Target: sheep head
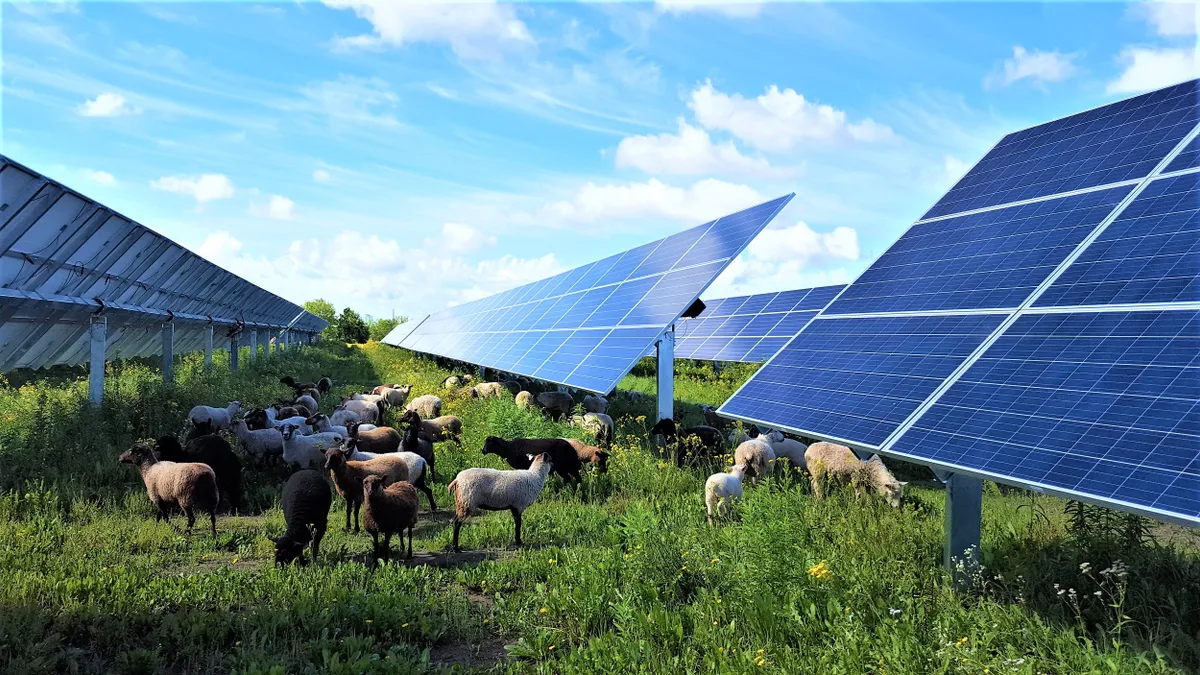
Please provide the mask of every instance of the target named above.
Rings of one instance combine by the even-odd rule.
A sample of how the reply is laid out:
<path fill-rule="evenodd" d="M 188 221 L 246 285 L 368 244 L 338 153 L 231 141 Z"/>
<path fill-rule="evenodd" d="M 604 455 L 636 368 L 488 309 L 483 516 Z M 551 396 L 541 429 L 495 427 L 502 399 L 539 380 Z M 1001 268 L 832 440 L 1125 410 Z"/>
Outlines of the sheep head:
<path fill-rule="evenodd" d="M 672 418 L 668 417 L 660 420 L 652 427 L 650 431 L 651 435 L 661 435 L 668 438 L 674 438 L 677 434 L 677 426 Z"/>
<path fill-rule="evenodd" d="M 302 567 L 308 563 L 303 554 L 305 543 L 295 541 L 285 535 L 278 538 L 268 537 L 271 541 L 275 543 L 275 564 L 282 566 L 295 562 Z"/>
<path fill-rule="evenodd" d="M 346 456 L 340 447 L 335 447 L 325 451 L 325 456 L 326 460 L 323 467 L 328 470 L 335 470 L 345 465 L 346 461 Z"/>
<path fill-rule="evenodd" d="M 146 440 L 142 440 L 137 442 L 130 448 L 122 453 L 119 457 L 119 462 L 140 466 L 144 464 L 152 464 L 156 462 L 153 451 L 154 447 L 151 441 Z"/>
<path fill-rule="evenodd" d="M 533 458 L 533 459 L 530 469 L 535 472 L 541 471 L 544 466 L 546 471 L 551 471 L 553 468 L 553 462 L 551 456 L 547 453 L 542 453 Z"/>
<path fill-rule="evenodd" d="M 376 496 L 382 493 L 386 485 L 384 477 L 376 475 L 367 475 L 363 481 L 363 489 L 364 495 Z"/>
<path fill-rule="evenodd" d="M 501 455 L 506 443 L 503 439 L 494 436 L 490 436 L 485 439 L 484 447 L 481 450 L 481 454 L 494 454 Z"/>

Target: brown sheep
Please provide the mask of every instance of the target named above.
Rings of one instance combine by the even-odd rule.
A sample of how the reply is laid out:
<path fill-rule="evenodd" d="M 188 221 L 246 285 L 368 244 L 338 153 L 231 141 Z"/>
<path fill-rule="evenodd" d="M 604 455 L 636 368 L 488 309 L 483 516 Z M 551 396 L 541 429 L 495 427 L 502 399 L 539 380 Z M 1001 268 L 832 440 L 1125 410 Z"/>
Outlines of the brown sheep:
<path fill-rule="evenodd" d="M 379 427 L 365 431 L 359 431 L 360 424 L 354 423 L 346 426 L 349 437 L 356 440 L 356 450 L 378 454 L 398 452 L 402 439 L 401 434 L 392 427 Z"/>
<path fill-rule="evenodd" d="M 565 438 L 561 439 L 567 441 L 575 450 L 580 462 L 596 467 L 599 473 L 606 473 L 608 461 L 611 454 L 597 447 L 589 445 L 577 439 L 569 438 Z"/>
<path fill-rule="evenodd" d="M 346 459 L 346 451 L 341 448 L 333 448 L 325 452 L 326 459 L 325 468 L 330 471 L 335 486 L 338 492 L 346 501 L 346 530 L 350 531 L 352 510 L 354 517 L 354 533 L 359 532 L 359 512 L 364 500 L 362 489 L 363 481 L 366 477 L 373 475 L 381 476 L 390 482 L 408 481 L 408 466 L 400 457 L 387 455 L 363 461 L 351 461 Z"/>
<path fill-rule="evenodd" d="M 198 463 L 156 461 L 153 444 L 142 440 L 119 456 L 120 463 L 134 464 L 138 468 L 146 488 L 149 499 L 158 509 L 156 521 L 169 521 L 169 507 L 174 506 L 181 508 L 187 517 L 189 530 L 195 525 L 195 510 L 207 511 L 210 516 L 212 533 L 215 537 L 216 510 L 219 503 L 219 495 L 215 473 L 207 464 Z"/>
<path fill-rule="evenodd" d="M 372 475 L 365 478 L 362 487 L 365 498 L 363 517 L 364 528 L 373 536 L 373 558 L 379 560 L 381 549 L 378 536 L 381 532 L 384 536 L 382 548 L 383 557 L 386 561 L 391 559 L 390 540 L 393 534 L 400 534 L 402 547 L 404 529 L 408 530 L 408 548 L 406 558 L 413 558 L 413 529 L 417 521 L 418 501 L 416 489 L 410 483 L 403 481 L 388 484 L 381 476 Z"/>

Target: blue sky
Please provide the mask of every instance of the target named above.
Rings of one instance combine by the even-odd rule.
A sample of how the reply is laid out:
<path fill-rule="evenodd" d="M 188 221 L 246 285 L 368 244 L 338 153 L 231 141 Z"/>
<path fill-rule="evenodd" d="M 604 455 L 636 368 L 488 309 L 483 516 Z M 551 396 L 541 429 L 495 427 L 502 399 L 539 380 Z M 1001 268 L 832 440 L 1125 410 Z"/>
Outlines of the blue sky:
<path fill-rule="evenodd" d="M 380 0 L 328 0 L 297 3 L 4 3 L 2 7 L 2 152 L 163 233 L 278 294 L 298 302 L 320 296 L 374 315 L 418 315 L 534 280 L 794 190 L 798 197 L 706 294 L 711 297 L 850 281 L 1006 132 L 1192 77 L 1199 73 L 1194 3 L 707 4 L 679 0 L 651 3 L 404 3 Z"/>

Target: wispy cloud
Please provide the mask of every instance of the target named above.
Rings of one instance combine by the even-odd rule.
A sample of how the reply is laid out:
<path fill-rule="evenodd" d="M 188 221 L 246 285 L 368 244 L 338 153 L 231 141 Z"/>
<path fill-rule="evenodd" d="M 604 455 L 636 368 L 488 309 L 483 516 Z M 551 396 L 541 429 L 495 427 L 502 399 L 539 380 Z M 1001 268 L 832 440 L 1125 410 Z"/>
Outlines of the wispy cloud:
<path fill-rule="evenodd" d="M 150 186 L 155 189 L 178 194 L 183 194 L 194 198 L 198 204 L 232 198 L 236 192 L 233 182 L 224 174 L 204 174 L 196 176 L 167 176 L 151 181 Z"/>
<path fill-rule="evenodd" d="M 516 17 L 514 6 L 489 1 L 468 3 L 398 2 L 391 0 L 321 0 L 333 9 L 349 9 L 372 25 L 373 33 L 337 38 L 334 43 L 336 48 L 344 50 L 394 48 L 422 42 L 448 44 L 458 57 L 468 59 L 494 59 L 515 46 L 530 46 L 534 41 L 526 25 Z"/>
<path fill-rule="evenodd" d="M 269 195 L 265 204 L 260 204 L 252 201 L 247 212 L 253 216 L 285 221 L 292 220 L 294 216 L 295 204 L 292 200 L 280 195 Z"/>
<path fill-rule="evenodd" d="M 762 2 L 742 0 L 655 0 L 655 10 L 661 14 L 710 13 L 728 18 L 755 18 L 761 13 L 763 6 Z"/>
<path fill-rule="evenodd" d="M 1013 55 L 1002 64 L 999 68 L 984 79 L 984 87 L 990 89 L 1009 86 L 1020 81 L 1027 80 L 1037 86 L 1064 81 L 1076 73 L 1077 68 L 1074 62 L 1080 55 L 1076 53 L 1064 53 L 1056 51 L 1029 50 L 1019 45 L 1013 47 Z"/>
<path fill-rule="evenodd" d="M 729 141 L 715 143 L 706 130 L 689 124 L 681 117 L 678 121 L 679 129 L 676 134 L 641 135 L 627 137 L 620 142 L 616 151 L 615 163 L 618 168 L 634 168 L 650 174 L 675 175 L 725 175 L 758 176 L 778 175 L 784 172 L 773 168 L 765 158 L 745 156 Z"/>

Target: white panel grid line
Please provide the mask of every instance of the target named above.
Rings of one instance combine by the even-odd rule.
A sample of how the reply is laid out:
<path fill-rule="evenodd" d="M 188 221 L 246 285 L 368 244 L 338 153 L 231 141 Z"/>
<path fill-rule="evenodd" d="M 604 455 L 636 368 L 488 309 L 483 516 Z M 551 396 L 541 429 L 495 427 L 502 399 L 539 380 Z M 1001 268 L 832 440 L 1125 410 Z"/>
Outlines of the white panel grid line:
<path fill-rule="evenodd" d="M 1146 179 L 1142 177 L 1059 193 L 1021 200 L 1014 201 L 946 214 L 917 221 L 914 225 L 928 224 L 955 218 L 970 216 L 1009 208 L 1034 204 L 1052 200 L 1073 197 L 1120 187 L 1135 186 Z"/>

